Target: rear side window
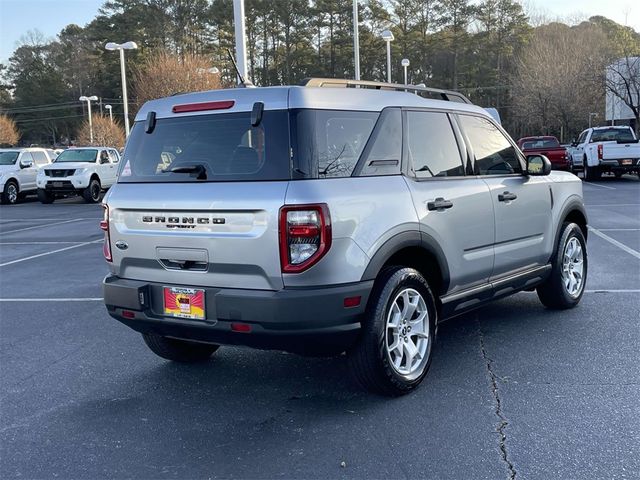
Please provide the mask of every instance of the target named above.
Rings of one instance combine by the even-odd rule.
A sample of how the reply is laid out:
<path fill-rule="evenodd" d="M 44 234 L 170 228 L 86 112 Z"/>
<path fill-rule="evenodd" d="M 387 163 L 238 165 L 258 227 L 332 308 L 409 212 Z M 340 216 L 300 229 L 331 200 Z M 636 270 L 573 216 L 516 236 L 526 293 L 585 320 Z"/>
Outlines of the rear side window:
<path fill-rule="evenodd" d="M 407 138 L 407 155 L 410 167 L 417 178 L 464 176 L 464 170 L 462 159 L 458 146 L 455 135 L 448 117 L 445 113 L 435 112 L 408 111 L 406 116 L 407 124 L 406 132 Z"/>
<path fill-rule="evenodd" d="M 49 164 L 48 159 L 45 153 L 40 151 L 33 151 L 32 154 L 33 157 L 36 165 L 41 166 L 46 165 L 48 162 Z"/>
<path fill-rule="evenodd" d="M 459 115 L 460 123 L 464 134 L 470 143 L 475 155 L 476 173 L 480 175 L 502 175 L 522 173 L 522 168 L 516 150 L 502 132 L 485 118 L 467 115 Z"/>
<path fill-rule="evenodd" d="M 302 177 L 313 178 L 350 177 L 372 132 L 378 118 L 379 112 L 365 112 L 303 109 L 293 112 L 292 118 L 295 141 L 295 155 L 298 172 Z"/>
<path fill-rule="evenodd" d="M 119 182 L 161 182 L 286 180 L 290 178 L 289 130 L 287 111 L 265 111 L 261 123 L 256 127 L 251 127 L 251 112 L 187 116 L 158 119 L 152 133 L 145 133 L 144 122 L 136 122 L 127 143 L 119 176 Z M 206 172 L 205 179 L 193 173 L 193 168 L 201 166 Z"/>
<path fill-rule="evenodd" d="M 109 150 L 108 152 L 111 163 L 118 163 L 119 161 L 119 157 L 116 151 L 114 150 Z"/>

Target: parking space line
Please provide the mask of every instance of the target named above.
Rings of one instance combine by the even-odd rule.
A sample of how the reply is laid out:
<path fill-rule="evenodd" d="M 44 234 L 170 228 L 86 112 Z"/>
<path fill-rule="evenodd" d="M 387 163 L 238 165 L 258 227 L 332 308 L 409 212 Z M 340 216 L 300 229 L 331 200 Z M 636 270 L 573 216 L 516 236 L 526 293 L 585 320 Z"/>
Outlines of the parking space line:
<path fill-rule="evenodd" d="M 585 290 L 585 293 L 640 293 L 640 289 L 597 289 L 595 290 Z"/>
<path fill-rule="evenodd" d="M 583 184 L 585 184 L 597 187 L 614 190 L 617 188 L 613 187 L 597 184 L 585 181 L 583 181 Z"/>
<path fill-rule="evenodd" d="M 602 229 L 602 228 L 597 230 L 604 232 L 615 232 L 634 231 L 640 231 L 640 228 L 610 228 Z"/>
<path fill-rule="evenodd" d="M 26 257 L 14 260 L 0 264 L 0 267 L 6 266 L 37 258 L 48 255 L 61 252 L 80 247 L 84 246 L 103 242 L 103 239 L 98 239 L 100 240 L 89 241 L 63 248 Z"/>
<path fill-rule="evenodd" d="M 599 230 L 593 227 L 588 226 L 589 231 L 593 232 L 596 235 L 607 241 L 615 246 L 632 255 L 638 259 L 640 259 L 640 252 L 637 251 L 618 241 L 607 235 L 603 233 Z"/>
<path fill-rule="evenodd" d="M 63 221 L 68 219 L 62 217 L 60 218 L 18 218 L 14 219 L 8 218 L 0 218 L 0 224 L 4 223 L 17 222 L 22 222 L 45 221 Z M 100 220 L 100 217 L 87 217 L 85 218 L 77 218 L 74 220 L 94 220 L 92 219 Z"/>
<path fill-rule="evenodd" d="M 68 244 L 79 244 L 84 242 L 78 241 L 44 241 L 42 242 L 0 242 L 0 246 L 3 245 L 47 245 Z"/>
<path fill-rule="evenodd" d="M 12 298 L 0 299 L 0 302 L 86 302 L 103 301 L 103 298 L 94 298 Z"/>
<path fill-rule="evenodd" d="M 81 221 L 84 219 L 71 219 L 73 220 L 69 220 L 41 225 L 39 225 L 33 226 L 4 232 L 0 232 L 0 235 L 4 235 L 14 233 L 21 232 L 34 229 L 64 224 Z"/>
<path fill-rule="evenodd" d="M 625 207 L 636 206 L 640 206 L 640 203 L 637 203 L 633 204 L 594 204 L 596 205 L 585 204 L 586 207 L 605 207 L 603 208 L 612 207 Z"/>

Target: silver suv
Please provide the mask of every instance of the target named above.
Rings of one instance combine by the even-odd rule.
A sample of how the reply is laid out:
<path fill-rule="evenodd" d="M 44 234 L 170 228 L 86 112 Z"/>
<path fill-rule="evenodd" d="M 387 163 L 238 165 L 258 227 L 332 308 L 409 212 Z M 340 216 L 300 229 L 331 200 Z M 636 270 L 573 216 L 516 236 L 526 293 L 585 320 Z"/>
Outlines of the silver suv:
<path fill-rule="evenodd" d="M 524 157 L 513 141 L 485 110 L 473 105 L 459 93 L 424 88 L 343 80 L 311 79 L 301 86 L 221 90 L 175 96 L 146 103 L 138 114 L 120 166 L 118 181 L 104 199 L 104 252 L 112 273 L 104 280 L 104 298 L 109 315 L 141 333 L 150 349 L 163 358 L 184 362 L 205 361 L 222 345 L 242 345 L 315 355 L 345 353 L 357 380 L 369 390 L 389 395 L 405 394 L 422 382 L 430 365 L 438 323 L 491 301 L 524 290 L 537 290 L 541 302 L 549 308 L 571 308 L 581 300 L 587 275 L 587 223 L 580 180 L 571 173 L 550 171 L 549 161 L 541 156 Z"/>

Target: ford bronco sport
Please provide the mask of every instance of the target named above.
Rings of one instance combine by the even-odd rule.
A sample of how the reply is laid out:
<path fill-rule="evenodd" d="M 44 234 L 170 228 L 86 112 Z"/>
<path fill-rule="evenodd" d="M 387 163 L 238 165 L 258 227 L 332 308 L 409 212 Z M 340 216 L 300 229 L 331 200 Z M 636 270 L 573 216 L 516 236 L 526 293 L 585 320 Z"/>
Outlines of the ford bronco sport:
<path fill-rule="evenodd" d="M 311 79 L 303 86 L 231 89 L 188 94 L 148 102 L 139 111 L 120 166 L 118 181 L 104 199 L 104 253 L 112 272 L 104 279 L 104 301 L 111 316 L 142 334 L 147 346 L 160 357 L 181 362 L 205 361 L 222 345 L 241 345 L 316 355 L 346 353 L 355 377 L 367 390 L 397 396 L 413 389 L 424 379 L 431 361 L 438 322 L 516 292 L 535 289 L 544 306 L 563 310 L 577 305 L 583 293 L 587 274 L 587 223 L 580 180 L 568 172 L 550 172 L 549 160 L 540 155 L 525 157 L 510 138 L 483 109 L 473 105 L 459 93 L 426 88 L 343 80 Z"/>

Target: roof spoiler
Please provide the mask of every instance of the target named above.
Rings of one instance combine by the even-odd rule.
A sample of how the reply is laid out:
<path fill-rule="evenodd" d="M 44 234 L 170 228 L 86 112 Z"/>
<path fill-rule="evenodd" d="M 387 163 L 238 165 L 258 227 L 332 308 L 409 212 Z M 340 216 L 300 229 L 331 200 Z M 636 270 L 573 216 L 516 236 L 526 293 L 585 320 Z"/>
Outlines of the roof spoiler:
<path fill-rule="evenodd" d="M 473 104 L 467 97 L 460 93 L 455 91 L 432 88 L 424 86 L 398 84 L 370 81 L 344 79 L 322 78 L 305 78 L 299 85 L 309 87 L 342 88 L 357 88 L 355 87 L 383 90 L 390 90 L 410 92 L 418 94 L 428 94 L 428 96 L 443 100 L 469 104 Z"/>

